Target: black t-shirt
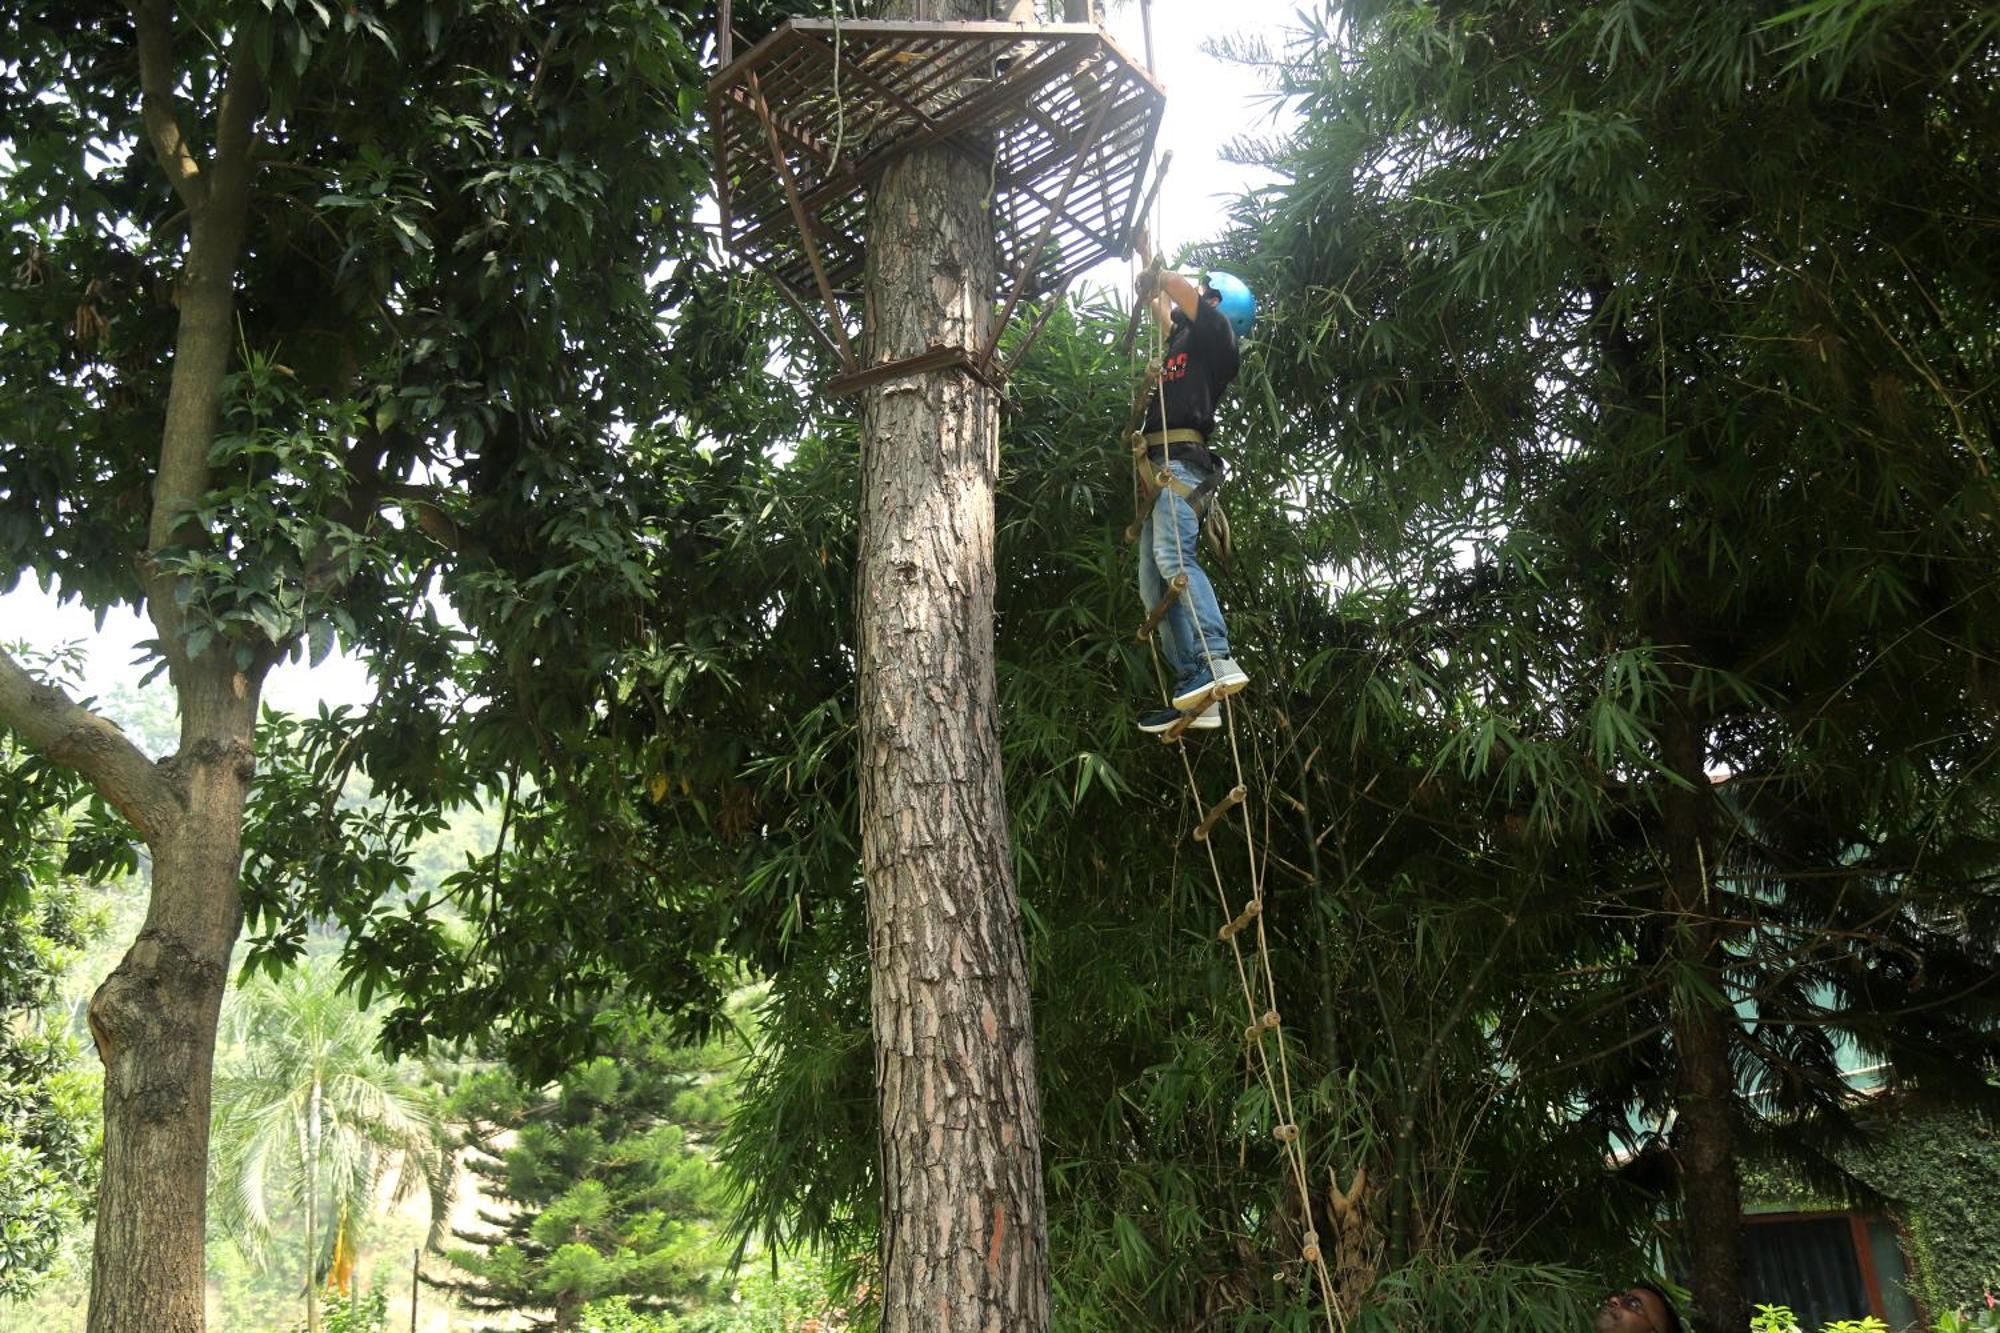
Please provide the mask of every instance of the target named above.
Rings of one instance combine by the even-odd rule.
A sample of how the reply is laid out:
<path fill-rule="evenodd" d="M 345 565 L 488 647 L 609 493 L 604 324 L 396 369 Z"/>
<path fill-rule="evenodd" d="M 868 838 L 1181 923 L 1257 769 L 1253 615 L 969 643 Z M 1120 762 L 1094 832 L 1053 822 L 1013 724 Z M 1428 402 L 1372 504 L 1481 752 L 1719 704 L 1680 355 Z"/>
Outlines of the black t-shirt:
<path fill-rule="evenodd" d="M 1149 433 L 1167 429 L 1194 429 L 1207 438 L 1213 433 L 1216 406 L 1237 375 L 1240 360 L 1235 331 L 1217 307 L 1201 300 L 1192 319 L 1177 307 L 1172 311 L 1172 332 L 1165 346 L 1160 389 L 1150 395 L 1144 429 Z M 1208 457 L 1195 459 L 1193 445 L 1173 445 L 1175 455 L 1210 467 Z M 1165 426 L 1160 422 L 1163 396 L 1165 409 Z"/>

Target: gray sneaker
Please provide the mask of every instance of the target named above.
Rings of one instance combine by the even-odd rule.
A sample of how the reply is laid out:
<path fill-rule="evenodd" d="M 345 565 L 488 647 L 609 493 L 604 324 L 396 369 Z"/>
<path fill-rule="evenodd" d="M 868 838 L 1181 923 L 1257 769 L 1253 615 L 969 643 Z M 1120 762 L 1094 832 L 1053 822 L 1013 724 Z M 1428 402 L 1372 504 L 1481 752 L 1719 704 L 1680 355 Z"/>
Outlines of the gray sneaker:
<path fill-rule="evenodd" d="M 1213 696 L 1217 698 L 1227 697 L 1243 690 L 1250 682 L 1250 678 L 1233 659 L 1219 658 L 1213 662 Z"/>
<path fill-rule="evenodd" d="M 1233 659 L 1219 658 L 1213 660 L 1213 668 L 1206 666 L 1197 668 L 1193 675 L 1178 686 L 1171 701 L 1173 707 L 1183 711 L 1193 710 L 1210 700 L 1226 697 L 1240 691 L 1248 685 L 1249 678 Z"/>

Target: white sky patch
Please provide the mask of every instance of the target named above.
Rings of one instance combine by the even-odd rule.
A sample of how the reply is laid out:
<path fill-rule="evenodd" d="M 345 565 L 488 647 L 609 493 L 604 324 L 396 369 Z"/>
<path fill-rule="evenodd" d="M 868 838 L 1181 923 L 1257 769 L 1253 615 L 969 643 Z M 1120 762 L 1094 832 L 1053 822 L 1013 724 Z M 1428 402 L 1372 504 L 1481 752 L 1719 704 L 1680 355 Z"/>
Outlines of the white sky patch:
<path fill-rule="evenodd" d="M 83 644 L 86 657 L 79 686 L 85 695 L 103 696 L 119 686 L 135 688 L 153 664 L 143 644 L 156 636 L 149 621 L 126 608 L 107 614 L 102 632 L 97 631 L 93 614 L 74 600 L 63 604 L 25 578 L 17 590 L 0 598 L 0 643 L 22 641 L 43 652 L 74 641 Z M 329 706 L 366 704 L 373 694 L 361 661 L 336 651 L 316 668 L 309 667 L 304 657 L 278 665 L 269 675 L 262 699 L 267 705 L 287 712 L 310 713 L 323 701 Z M 147 692 L 160 691 L 172 699 L 163 673 L 144 687 Z"/>
<path fill-rule="evenodd" d="M 1156 0 L 1151 6 L 1156 77 L 1166 90 L 1168 100 L 1158 148 L 1173 151 L 1173 163 L 1161 193 L 1163 219 L 1155 243 L 1170 256 L 1187 244 L 1212 238 L 1225 229 L 1230 201 L 1270 178 L 1222 160 L 1223 148 L 1238 137 L 1276 135 L 1295 122 L 1295 113 L 1275 102 L 1259 70 L 1215 59 L 1202 48 L 1213 38 L 1261 38 L 1276 54 L 1285 50 L 1288 29 L 1298 27 L 1296 0 Z M 1126 55 L 1143 65 L 1146 49 L 1138 5 L 1125 4 L 1109 16 L 1108 30 Z"/>

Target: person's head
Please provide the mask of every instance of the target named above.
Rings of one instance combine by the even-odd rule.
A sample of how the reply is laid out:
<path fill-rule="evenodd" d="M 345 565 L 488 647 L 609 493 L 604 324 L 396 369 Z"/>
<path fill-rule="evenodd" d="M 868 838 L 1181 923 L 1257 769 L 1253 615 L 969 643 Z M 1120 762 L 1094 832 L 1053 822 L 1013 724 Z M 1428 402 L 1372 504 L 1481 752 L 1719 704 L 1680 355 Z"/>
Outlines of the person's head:
<path fill-rule="evenodd" d="M 1593 1325 L 1594 1333 L 1685 1333 L 1678 1315 L 1663 1289 L 1649 1282 L 1642 1281 L 1608 1295 L 1598 1308 Z"/>
<path fill-rule="evenodd" d="M 1201 287 L 1201 295 L 1204 303 L 1217 307 L 1232 326 L 1239 339 L 1247 337 L 1255 323 L 1256 313 L 1256 301 L 1248 286 L 1240 279 L 1228 273 L 1211 271 L 1204 277 Z"/>

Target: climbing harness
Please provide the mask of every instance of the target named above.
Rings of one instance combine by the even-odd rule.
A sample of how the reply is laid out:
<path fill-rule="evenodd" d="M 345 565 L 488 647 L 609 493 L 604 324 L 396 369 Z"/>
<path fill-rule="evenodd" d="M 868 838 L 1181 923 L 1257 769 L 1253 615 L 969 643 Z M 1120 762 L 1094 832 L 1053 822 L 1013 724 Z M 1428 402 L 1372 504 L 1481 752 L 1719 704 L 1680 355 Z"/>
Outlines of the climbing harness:
<path fill-rule="evenodd" d="M 1301 1217 L 1300 1257 L 1313 1271 L 1329 1331 L 1344 1333 L 1346 1324 L 1317 1233 L 1306 1143 L 1296 1110 L 1292 1074 L 1271 956 L 1263 862 L 1260 858 L 1251 788 L 1244 774 L 1232 694 L 1216 692 L 1186 711 L 1159 738 L 1178 744 L 1194 721 L 1214 701 L 1220 701 L 1234 780 L 1212 804 L 1206 797 L 1189 746 L 1180 743 L 1179 752 L 1193 809 L 1203 812 L 1191 836 L 1206 852 L 1223 922 L 1216 937 L 1230 946 L 1248 1019 L 1243 1035 L 1247 1061 L 1262 1081 L 1279 1122 L 1271 1129 L 1298 1195 Z M 1203 481 L 1191 487 L 1170 472 L 1174 446 L 1207 443 L 1201 432 L 1180 428 L 1143 432 L 1148 394 L 1156 395 L 1161 427 L 1166 425 L 1165 385 L 1159 371 L 1165 347 L 1157 320 L 1146 321 L 1153 325 L 1153 355 L 1137 396 L 1128 438 L 1132 445 L 1137 509 L 1130 535 L 1136 537 L 1163 489 L 1189 504 L 1208 526 L 1210 514 L 1220 518 L 1220 541 L 1209 528 L 1217 552 L 1227 556 L 1228 525 L 1214 494 L 1222 475 L 1219 459 Z M 1205 667 L 1214 680 L 1216 658 L 1193 607 L 1179 522 L 1173 525 L 1177 572 L 1137 635 L 1148 643 L 1163 699 L 1172 705 L 1172 686 L 1165 680 L 1155 631 L 1179 599 L 1195 628 Z M 1249 875 L 1247 895 L 1232 895 L 1213 836 L 1231 821 L 1232 813 L 1240 819 Z M 1148 260 L 1147 269 L 1157 271 L 1158 260 Z M 1150 13 L 1145 14 L 1150 48 Z M 1135 304 L 1135 318 L 1146 304 Z"/>
<path fill-rule="evenodd" d="M 1150 507 L 1162 490 L 1170 490 L 1188 503 L 1200 521 L 1213 549 L 1225 562 L 1232 554 L 1231 537 L 1226 512 L 1219 502 L 1219 489 L 1226 479 L 1226 464 L 1211 455 L 1211 467 L 1199 485 L 1191 486 L 1180 480 L 1164 463 L 1155 466 L 1150 460 L 1150 451 L 1156 447 L 1170 449 L 1173 444 L 1193 443 L 1205 446 L 1206 438 L 1198 431 L 1182 428 L 1156 432 L 1133 432 L 1131 438 L 1142 513 Z"/>

